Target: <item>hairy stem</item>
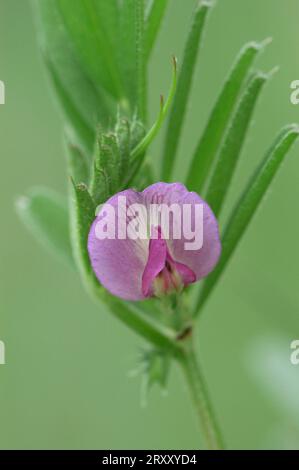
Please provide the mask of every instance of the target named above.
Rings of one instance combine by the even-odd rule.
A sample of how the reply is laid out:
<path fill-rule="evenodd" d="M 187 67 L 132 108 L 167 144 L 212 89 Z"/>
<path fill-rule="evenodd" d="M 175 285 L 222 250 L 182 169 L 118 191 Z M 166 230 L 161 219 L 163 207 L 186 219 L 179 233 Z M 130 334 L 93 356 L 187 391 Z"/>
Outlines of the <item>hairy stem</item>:
<path fill-rule="evenodd" d="M 187 338 L 185 344 L 178 356 L 178 360 L 183 370 L 187 383 L 189 387 L 194 406 L 199 420 L 200 427 L 202 431 L 206 448 L 209 450 L 219 450 L 223 449 L 223 445 L 222 440 L 216 420 L 214 412 L 210 403 L 206 387 L 198 362 L 191 339 Z"/>

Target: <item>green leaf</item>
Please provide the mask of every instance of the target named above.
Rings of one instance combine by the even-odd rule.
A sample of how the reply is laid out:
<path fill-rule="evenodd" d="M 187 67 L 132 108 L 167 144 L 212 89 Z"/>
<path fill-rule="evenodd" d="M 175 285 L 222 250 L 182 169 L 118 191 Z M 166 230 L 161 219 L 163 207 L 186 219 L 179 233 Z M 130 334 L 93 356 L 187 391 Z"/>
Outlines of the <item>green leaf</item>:
<path fill-rule="evenodd" d="M 136 42 L 136 57 L 137 79 L 137 114 L 140 119 L 144 122 L 146 121 L 147 105 L 146 80 L 146 62 L 144 52 L 144 0 L 135 0 L 135 20 Z"/>
<path fill-rule="evenodd" d="M 137 111 L 144 120 L 146 107 L 146 63 L 144 53 L 144 21 L 143 0 L 124 0 L 120 2 L 119 25 L 119 32 L 120 38 L 117 50 L 118 54 L 118 60 L 125 87 L 126 93 L 121 103 L 122 110 L 131 118 Z"/>
<path fill-rule="evenodd" d="M 208 12 L 212 4 L 207 1 L 200 1 L 195 11 L 192 25 L 186 43 L 182 64 L 179 75 L 177 88 L 171 112 L 169 118 L 164 147 L 164 155 L 162 165 L 162 181 L 169 181 L 175 160 L 185 115 L 188 100 L 191 88 L 193 75 L 199 48 Z"/>
<path fill-rule="evenodd" d="M 145 57 L 148 59 L 151 53 L 155 43 L 168 3 L 168 0 L 152 0 L 149 6 L 148 11 L 146 15 L 145 32 Z"/>
<path fill-rule="evenodd" d="M 104 127 L 108 125 L 111 114 L 115 107 L 114 103 L 110 100 L 99 85 L 95 87 L 89 77 L 84 72 L 71 44 L 60 15 L 57 5 L 57 0 L 32 0 L 35 13 L 39 43 L 48 67 L 53 84 L 66 116 L 74 132 L 74 136 L 72 140 L 76 145 L 80 145 L 86 151 L 91 154 L 94 142 L 96 125 L 99 121 Z"/>
<path fill-rule="evenodd" d="M 57 254 L 74 267 L 74 263 L 71 246 L 69 227 L 69 218 L 67 204 L 63 197 L 58 194 L 54 191 L 47 188 L 38 187 L 30 190 L 28 195 L 20 197 L 17 202 L 16 208 L 19 215 L 24 224 L 33 235 L 36 238 L 47 248 L 53 253 Z"/>
<path fill-rule="evenodd" d="M 91 154 L 94 144 L 95 136 L 95 132 L 93 128 L 86 122 L 79 109 L 76 108 L 76 106 L 72 100 L 67 89 L 61 81 L 59 76 L 56 71 L 53 65 L 49 60 L 45 59 L 55 90 L 60 101 L 62 105 L 65 115 L 73 130 L 77 136 L 78 145 L 82 146 L 85 151 Z"/>
<path fill-rule="evenodd" d="M 251 42 L 242 48 L 232 69 L 214 106 L 205 129 L 195 151 L 187 178 L 186 185 L 190 191 L 195 191 L 201 194 L 204 186 L 206 182 L 220 146 L 225 134 L 236 106 L 241 89 L 248 75 L 250 69 L 257 54 L 264 46 L 269 41 L 264 41 L 264 43 Z"/>
<path fill-rule="evenodd" d="M 94 170 L 91 181 L 90 193 L 96 205 L 105 202 L 111 195 L 120 190 L 121 168 L 122 165 L 120 155 L 116 134 L 112 133 L 103 133 L 99 132 L 95 157 Z"/>
<path fill-rule="evenodd" d="M 115 127 L 115 131 L 119 152 L 119 156 L 120 160 L 119 165 L 119 176 L 122 180 L 127 173 L 128 169 L 131 148 L 132 130 L 130 121 L 126 118 L 118 117 Z"/>
<path fill-rule="evenodd" d="M 232 213 L 223 235 L 222 252 L 220 260 L 214 271 L 210 275 L 205 282 L 197 303 L 195 313 L 198 314 L 201 308 L 219 279 L 250 222 L 264 196 L 284 158 L 299 134 L 299 129 L 297 125 L 290 125 L 283 129 L 267 153 L 264 159 L 252 176 L 244 192 Z"/>
<path fill-rule="evenodd" d="M 73 181 L 73 193 L 71 221 L 71 238 L 75 260 L 83 278 L 83 280 L 87 281 L 88 277 L 94 278 L 87 248 L 87 244 L 88 236 L 92 222 L 95 218 L 96 207 L 92 198 L 89 193 L 86 185 L 82 183 L 76 185 Z"/>
<path fill-rule="evenodd" d="M 147 371 L 148 375 L 149 385 L 150 386 L 157 384 L 164 388 L 166 387 L 168 376 L 169 376 L 170 364 L 171 363 L 169 354 L 165 353 L 165 351 L 153 350 L 147 356 Z"/>
<path fill-rule="evenodd" d="M 96 149 L 94 159 L 93 171 L 91 176 L 90 191 L 92 197 L 97 205 L 106 201 L 112 195 L 126 188 L 125 182 L 131 173 L 131 152 L 144 136 L 144 126 L 135 117 L 131 123 L 127 118 L 118 117 L 116 124 L 113 131 L 107 132 L 98 131 L 98 135 L 96 141 Z"/>
<path fill-rule="evenodd" d="M 135 148 L 136 148 L 143 139 L 144 138 L 146 133 L 145 130 L 143 123 L 134 116 L 133 120 L 130 124 L 130 154 L 132 153 Z"/>
<path fill-rule="evenodd" d="M 61 15 L 62 20 L 76 54 L 80 61 L 83 68 L 94 84 L 96 86 L 101 86 L 110 94 L 119 100 L 125 95 L 117 60 L 117 55 L 109 28 L 109 16 L 110 12 L 105 2 L 94 0 L 55 0 L 58 9 Z"/>
<path fill-rule="evenodd" d="M 143 383 L 141 401 L 142 405 L 146 406 L 149 392 L 152 386 L 157 385 L 161 387 L 165 391 L 169 375 L 171 362 L 171 355 L 168 350 L 154 348 L 143 352 L 140 361 L 140 368 L 143 375 Z"/>
<path fill-rule="evenodd" d="M 215 216 L 218 217 L 231 183 L 232 178 L 241 152 L 256 103 L 263 86 L 269 77 L 263 73 L 257 72 L 252 77 L 245 89 L 241 97 L 236 111 L 224 140 L 221 146 L 215 167 L 212 174 L 207 193 L 206 199 L 214 212 Z"/>
<path fill-rule="evenodd" d="M 105 33 L 109 38 L 109 44 L 112 49 L 116 51 L 120 41 L 119 27 L 119 23 L 120 9 L 118 0 L 111 0 L 107 1 L 99 0 L 92 0 L 92 5 L 95 9 L 97 13 L 97 21 L 101 22 L 101 24 L 104 24 L 104 29 Z"/>
<path fill-rule="evenodd" d="M 83 183 L 88 184 L 90 177 L 90 173 L 89 162 L 86 156 L 78 146 L 71 143 L 67 137 L 68 164 L 69 168 L 71 172 L 71 175 L 75 183 Z"/>
<path fill-rule="evenodd" d="M 135 112 L 134 105 L 136 106 L 137 98 L 137 83 L 136 76 L 137 78 L 136 59 L 136 42 L 135 19 L 135 0 L 124 0 L 121 4 L 119 23 L 120 25 L 120 40 L 118 50 L 118 60 L 120 64 L 122 77 L 125 77 L 126 83 L 126 98 L 123 104 L 123 109 L 127 109 L 129 113 Z"/>

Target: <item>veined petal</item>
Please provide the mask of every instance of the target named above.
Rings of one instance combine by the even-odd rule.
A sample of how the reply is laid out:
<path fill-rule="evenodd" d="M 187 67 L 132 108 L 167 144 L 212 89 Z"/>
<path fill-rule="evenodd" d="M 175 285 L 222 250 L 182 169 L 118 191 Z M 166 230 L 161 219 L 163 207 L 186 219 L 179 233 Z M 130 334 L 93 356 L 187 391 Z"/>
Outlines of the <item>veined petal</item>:
<path fill-rule="evenodd" d="M 91 227 L 88 240 L 88 250 L 92 267 L 97 277 L 103 286 L 115 296 L 128 300 L 140 300 L 144 298 L 142 291 L 142 277 L 147 261 L 149 239 L 145 240 L 138 238 L 136 240 L 126 237 L 123 239 L 119 239 L 120 231 L 118 225 L 118 220 L 126 217 L 123 212 L 125 209 L 121 203 L 121 196 L 125 196 L 128 204 L 140 203 L 140 194 L 132 190 L 126 190 L 111 197 L 102 207 L 97 217 Z M 111 238 L 99 239 L 97 232 L 97 225 L 101 216 L 108 214 L 105 219 L 108 224 L 115 226 L 115 238 Z M 108 213 L 111 207 L 115 209 L 116 220 L 112 220 L 112 214 Z M 119 206 L 122 207 L 119 214 Z"/>
<path fill-rule="evenodd" d="M 182 205 L 189 204 L 191 208 L 202 206 L 202 219 L 197 218 L 195 210 L 191 210 L 191 225 L 196 233 L 196 237 L 189 239 L 191 231 L 187 236 L 183 233 L 181 239 L 172 239 L 170 242 L 170 252 L 175 260 L 182 263 L 187 266 L 195 273 L 197 281 L 207 276 L 215 267 L 219 259 L 221 252 L 221 244 L 217 220 L 208 204 L 199 196 L 196 193 L 187 191 L 182 201 Z M 190 242 L 194 245 L 194 249 L 185 249 Z M 200 246 L 197 249 L 195 241 L 197 237 Z M 183 221 L 184 228 L 186 229 L 185 221 Z M 202 236 L 202 243 L 199 242 Z"/>
<path fill-rule="evenodd" d="M 173 205 L 174 209 L 179 206 L 182 212 L 175 217 L 170 218 L 169 237 L 167 241 L 168 249 L 173 260 L 186 266 L 192 270 L 196 276 L 196 281 L 201 279 L 209 274 L 213 269 L 217 263 L 221 252 L 221 245 L 217 220 L 208 204 L 198 195 L 194 192 L 189 192 L 183 184 L 179 183 L 157 183 L 150 186 L 143 191 L 147 204 L 165 204 L 169 206 Z M 175 231 L 180 234 L 180 238 L 175 238 Z M 162 233 L 165 237 L 165 231 L 162 223 Z M 195 237 L 191 236 L 194 231 Z M 193 244 L 193 248 L 189 245 Z M 198 249 L 195 245 L 199 245 Z M 175 230 L 179 227 L 180 230 Z"/>

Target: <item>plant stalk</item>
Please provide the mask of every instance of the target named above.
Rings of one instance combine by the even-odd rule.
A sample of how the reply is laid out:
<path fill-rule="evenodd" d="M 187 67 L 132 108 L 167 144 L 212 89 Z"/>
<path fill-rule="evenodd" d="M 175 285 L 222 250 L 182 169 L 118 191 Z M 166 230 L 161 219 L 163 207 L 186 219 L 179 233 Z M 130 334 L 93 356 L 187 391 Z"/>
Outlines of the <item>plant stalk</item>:
<path fill-rule="evenodd" d="M 212 409 L 206 387 L 197 359 L 192 342 L 192 338 L 189 338 L 184 341 L 184 346 L 177 358 L 181 366 L 185 376 L 199 421 L 200 427 L 203 434 L 206 449 L 211 450 L 219 450 L 223 449 L 223 443 L 213 409 Z"/>

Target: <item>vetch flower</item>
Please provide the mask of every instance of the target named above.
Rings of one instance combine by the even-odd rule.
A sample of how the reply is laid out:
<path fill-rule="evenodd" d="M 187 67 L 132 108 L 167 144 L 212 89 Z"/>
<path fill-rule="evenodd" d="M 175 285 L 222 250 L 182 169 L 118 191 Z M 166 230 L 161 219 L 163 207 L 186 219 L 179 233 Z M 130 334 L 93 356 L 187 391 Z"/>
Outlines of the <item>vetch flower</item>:
<path fill-rule="evenodd" d="M 129 189 L 112 196 L 101 208 L 91 227 L 88 239 L 88 250 L 92 267 L 96 276 L 102 285 L 114 295 L 126 300 L 140 300 L 153 296 L 158 296 L 178 290 L 207 276 L 217 264 L 221 250 L 217 220 L 207 203 L 194 192 L 190 192 L 180 183 L 155 183 L 141 192 Z"/>

